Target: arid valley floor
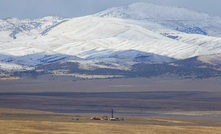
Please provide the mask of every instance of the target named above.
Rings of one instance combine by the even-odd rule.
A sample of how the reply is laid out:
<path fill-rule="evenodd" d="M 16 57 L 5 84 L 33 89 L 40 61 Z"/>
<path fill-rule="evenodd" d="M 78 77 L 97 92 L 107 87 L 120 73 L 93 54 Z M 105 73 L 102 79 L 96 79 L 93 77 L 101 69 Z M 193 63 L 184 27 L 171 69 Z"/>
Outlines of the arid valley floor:
<path fill-rule="evenodd" d="M 48 79 L 42 78 L 40 79 L 0 80 L 0 133 L 4 134 L 9 133 L 25 134 L 34 133 L 63 133 L 90 134 L 94 133 L 103 134 L 111 133 L 140 134 L 169 134 L 173 133 L 186 134 L 221 134 L 221 78 L 214 78 L 198 80 L 182 79 L 182 80 L 162 78 L 154 78 L 146 79 L 142 78 L 130 79 L 113 79 L 91 80 L 83 80 L 75 81 L 70 78 L 54 79 Z M 104 115 L 111 116 L 110 112 L 113 107 L 115 117 L 124 118 L 124 121 L 93 121 L 89 119 L 94 116 L 99 117 Z"/>

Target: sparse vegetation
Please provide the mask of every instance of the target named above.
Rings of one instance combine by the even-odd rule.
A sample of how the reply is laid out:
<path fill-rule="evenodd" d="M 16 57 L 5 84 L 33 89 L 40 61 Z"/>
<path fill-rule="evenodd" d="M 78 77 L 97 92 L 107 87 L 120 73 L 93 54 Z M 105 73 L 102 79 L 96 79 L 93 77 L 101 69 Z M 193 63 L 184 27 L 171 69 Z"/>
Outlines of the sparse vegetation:
<path fill-rule="evenodd" d="M 7 133 L 23 134 L 42 133 L 50 134 L 57 133 L 75 133 L 88 134 L 92 133 L 99 134 L 109 134 L 113 133 L 120 134 L 159 134 L 163 133 L 168 134 L 174 133 L 185 134 L 205 134 L 209 133 L 219 134 L 221 130 L 221 123 L 219 119 L 221 114 L 220 79 L 204 80 L 179 80 L 171 81 L 152 79 L 119 79 L 93 80 L 72 82 L 71 80 L 67 81 L 55 81 L 22 79 L 17 81 L 0 81 L 1 86 L 0 101 L 0 108 L 13 108 L 11 109 L 0 109 L 0 133 L 4 134 Z M 101 121 L 91 121 L 90 118 L 94 116 L 99 117 L 106 115 L 110 116 L 110 108 L 116 109 L 116 117 L 125 119 L 119 122 Z M 194 89 L 198 91 L 185 91 Z M 17 110 L 19 109 L 32 109 L 30 110 Z M 141 90 L 143 87 L 143 92 L 137 92 Z M 136 117 L 139 113 L 140 117 Z M 210 91 L 207 91 L 209 86 Z M 48 112 L 41 112 L 43 111 L 50 111 Z"/>
<path fill-rule="evenodd" d="M 216 70 L 209 68 L 202 68 L 191 65 L 190 66 L 186 65 L 180 64 L 178 66 L 170 64 L 144 64 L 140 63 L 142 64 L 137 64 L 132 67 L 132 76 L 139 77 L 154 77 L 164 75 L 169 75 L 178 77 L 183 78 L 193 78 L 197 79 L 214 77 L 221 76 L 221 71 Z"/>
<path fill-rule="evenodd" d="M 0 109 L 0 126 L 1 134 L 11 133 L 16 134 L 33 134 L 37 133 L 52 134 L 56 133 L 87 134 L 113 134 L 111 133 L 120 134 L 165 134 L 177 133 L 182 134 L 209 134 L 207 133 L 215 134 L 219 134 L 221 130 L 220 126 L 221 122 L 219 121 L 210 121 L 206 122 L 202 121 L 186 120 L 181 120 L 154 118 L 129 117 L 124 121 L 119 122 L 99 121 L 90 121 L 88 116 L 72 115 L 57 114 L 38 111 L 33 111 L 10 109 Z M 73 118 L 78 118 L 78 120 L 73 120 Z M 10 114 L 4 114 L 8 112 Z M 10 117 L 13 116 L 13 118 Z"/>
<path fill-rule="evenodd" d="M 55 70 L 56 71 L 59 72 L 63 71 L 63 74 L 72 74 L 97 75 L 101 75 L 105 76 L 110 75 L 117 75 L 119 76 L 132 78 L 137 77 L 153 77 L 164 76 L 188 79 L 198 79 L 215 77 L 219 77 L 221 76 L 221 72 L 218 68 L 220 67 L 216 65 L 213 65 L 201 62 L 202 61 L 197 60 L 197 56 L 193 58 L 176 61 L 169 63 L 152 63 L 148 64 L 144 63 L 140 63 L 136 64 L 131 67 L 131 70 L 126 70 L 107 68 L 102 68 L 86 69 L 82 69 L 78 66 L 80 66 L 78 62 L 57 62 L 41 66 L 36 67 L 35 70 L 22 71 L 16 72 L 13 73 L 14 76 L 20 76 L 18 77 L 26 76 L 34 78 L 38 77 L 39 75 L 46 74 L 53 74 Z"/>

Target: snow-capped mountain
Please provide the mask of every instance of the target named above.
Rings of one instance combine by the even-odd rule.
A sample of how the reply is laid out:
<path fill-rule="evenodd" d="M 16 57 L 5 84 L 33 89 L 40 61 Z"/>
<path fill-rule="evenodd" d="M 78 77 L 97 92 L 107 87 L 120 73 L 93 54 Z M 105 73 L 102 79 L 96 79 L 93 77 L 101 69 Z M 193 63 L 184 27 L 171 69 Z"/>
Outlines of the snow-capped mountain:
<path fill-rule="evenodd" d="M 33 39 L 40 35 L 40 34 L 44 34 L 48 32 L 46 31 L 49 31 L 51 27 L 53 27 L 65 21 L 63 18 L 55 16 L 50 16 L 42 18 L 32 20 L 28 19 L 20 20 L 16 18 L 9 18 L 1 20 L 0 21 L 0 27 L 1 37 L 5 37 L 7 39 L 25 39 L 23 38 Z M 1 41 L 5 39 L 3 38 L 1 38 Z"/>
<path fill-rule="evenodd" d="M 158 5 L 152 4 L 138 3 L 134 3 L 136 4 L 133 4 L 121 7 L 115 7 L 99 13 L 95 14 L 95 16 L 114 18 L 130 19 L 135 20 L 141 20 L 149 22 L 154 22 L 174 30 L 183 32 L 188 33 L 199 34 L 215 36 L 221 37 L 221 18 L 217 17 L 210 16 L 207 14 L 194 11 L 188 9 L 172 7 Z"/>
<path fill-rule="evenodd" d="M 29 20 L 20 20 L 15 18 L 0 20 L 0 70 L 18 71 L 27 70 L 31 70 L 38 67 L 50 64 L 70 62 L 78 63 L 85 69 L 105 68 L 120 69 L 126 70 L 131 69 L 133 65 L 141 63 L 150 64 L 163 64 L 176 65 L 170 63 L 182 60 L 190 59 L 197 56 L 197 60 L 206 64 L 217 65 L 221 64 L 219 59 L 221 51 L 221 19 L 218 17 L 212 17 L 204 13 L 196 12 L 186 9 L 142 3 L 133 4 L 121 7 L 116 7 L 100 12 L 96 14 L 77 18 L 65 19 L 58 17 L 46 17 L 41 19 Z"/>

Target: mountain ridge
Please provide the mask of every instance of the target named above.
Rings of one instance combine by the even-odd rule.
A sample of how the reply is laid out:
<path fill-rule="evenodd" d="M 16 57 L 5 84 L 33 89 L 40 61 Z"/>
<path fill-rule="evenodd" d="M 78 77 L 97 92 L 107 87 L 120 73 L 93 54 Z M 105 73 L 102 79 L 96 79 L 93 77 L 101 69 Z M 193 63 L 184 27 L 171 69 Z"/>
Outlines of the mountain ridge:
<path fill-rule="evenodd" d="M 188 9 L 182 8 L 172 7 L 153 4 L 145 3 L 135 3 L 129 5 L 118 7 L 114 7 L 98 13 L 94 15 L 96 16 L 105 17 L 110 17 L 128 19 L 142 20 L 146 20 L 159 23 L 160 24 L 178 31 L 189 33 L 209 35 L 216 36 L 221 36 L 220 29 L 221 31 L 220 23 L 221 25 L 221 18 L 219 17 L 212 16 L 212 17 L 205 13 L 193 11 Z M 211 27 L 211 23 L 213 26 L 215 25 L 216 29 L 215 28 L 211 30 L 207 29 L 207 27 Z M 217 23 L 219 24 L 214 23 L 214 21 Z M 196 21 L 195 23 L 193 22 Z M 204 29 L 206 30 L 201 30 Z"/>
<path fill-rule="evenodd" d="M 120 7 L 116 7 L 91 15 L 75 18 L 45 17 L 41 19 L 27 20 L 20 20 L 15 18 L 3 20 L 0 20 L 0 50 L 0 70 L 4 70 L 8 67 L 11 66 L 8 72 L 14 72 L 35 70 L 43 66 L 53 64 L 67 63 L 71 62 L 79 64 L 79 67 L 84 67 L 83 72 L 92 73 L 84 70 L 94 68 L 95 70 L 100 68 L 111 69 L 130 70 L 137 64 L 143 65 L 137 67 L 144 67 L 143 63 L 154 67 L 167 68 L 163 71 L 172 71 L 168 68 L 175 68 L 175 61 L 184 61 L 198 56 L 199 58 L 194 59 L 204 63 L 208 68 L 216 71 L 220 70 L 219 65 L 221 64 L 219 59 L 221 50 L 221 19 L 216 17 L 210 17 L 209 15 L 191 11 L 187 9 L 173 8 L 150 4 L 137 3 L 129 5 Z M 162 20 L 150 19 L 154 15 Z M 195 18 L 194 22 L 187 20 L 187 18 Z M 119 16 L 119 14 L 126 14 L 125 17 Z M 167 16 L 171 20 L 164 20 Z M 190 69 L 183 69 L 191 72 Z M 201 18 L 209 22 L 202 21 Z M 54 73 L 55 69 L 50 73 Z M 193 66 L 197 68 L 200 66 Z M 176 10 L 177 12 L 172 15 Z M 113 70 L 108 70 L 112 72 Z"/>

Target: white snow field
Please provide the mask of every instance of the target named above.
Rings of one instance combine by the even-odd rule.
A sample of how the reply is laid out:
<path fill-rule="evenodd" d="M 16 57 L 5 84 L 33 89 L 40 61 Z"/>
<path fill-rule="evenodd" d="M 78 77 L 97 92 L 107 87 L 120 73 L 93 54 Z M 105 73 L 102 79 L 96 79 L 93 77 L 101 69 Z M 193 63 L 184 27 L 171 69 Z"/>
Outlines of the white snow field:
<path fill-rule="evenodd" d="M 142 62 L 147 63 L 162 63 L 199 56 L 201 61 L 212 64 L 220 64 L 221 42 L 221 18 L 210 16 L 207 14 L 197 12 L 182 8 L 170 7 L 144 3 L 137 3 L 121 7 L 115 7 L 92 15 L 75 18 L 63 18 L 51 16 L 33 20 L 28 19 L 22 20 L 14 18 L 5 19 L 0 21 L 0 69 L 13 68 L 18 70 L 51 63 L 59 61 L 69 61 L 99 65 L 99 63 L 108 63 L 120 68 L 126 68 L 136 63 Z"/>

